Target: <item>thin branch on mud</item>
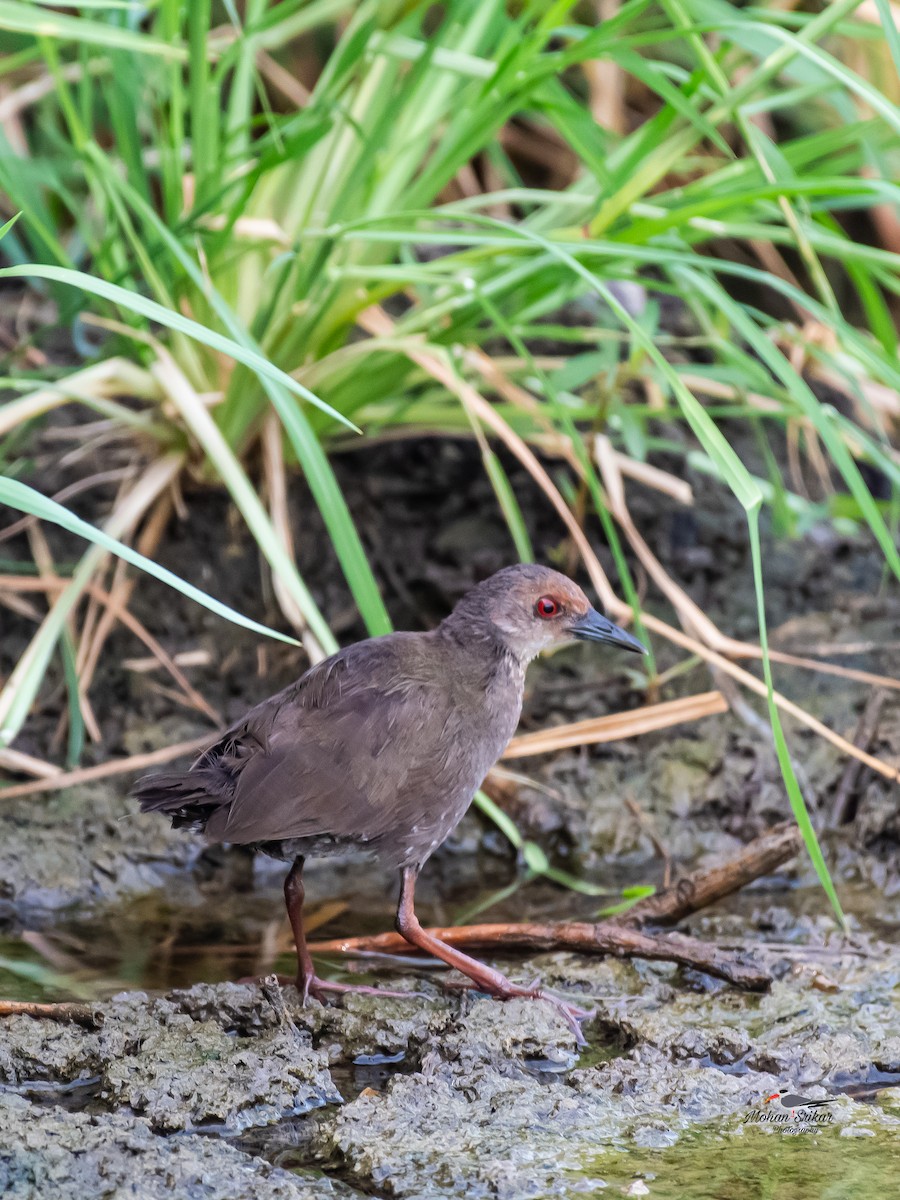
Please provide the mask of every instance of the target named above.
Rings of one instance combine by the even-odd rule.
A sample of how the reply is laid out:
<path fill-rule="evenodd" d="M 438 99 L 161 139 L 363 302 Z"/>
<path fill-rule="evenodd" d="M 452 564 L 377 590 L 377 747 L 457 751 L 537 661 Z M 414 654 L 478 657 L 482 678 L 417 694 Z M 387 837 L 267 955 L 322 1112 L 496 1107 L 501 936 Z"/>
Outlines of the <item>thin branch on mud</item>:
<path fill-rule="evenodd" d="M 741 955 L 680 934 L 652 935 L 611 922 L 560 922 L 546 923 L 531 922 L 431 928 L 428 932 L 447 944 L 460 949 L 513 949 L 529 951 L 568 950 L 584 953 L 675 962 L 715 976 L 751 991 L 765 990 L 772 982 L 770 974 L 758 964 L 743 960 Z M 414 953 L 415 949 L 397 933 L 384 933 L 379 935 L 310 943 L 310 953 L 338 953 L 353 955 Z"/>
<path fill-rule="evenodd" d="M 74 1002 L 46 1003 L 11 1001 L 0 1000 L 0 1018 L 19 1015 L 25 1015 L 40 1019 L 46 1019 L 79 1024 L 89 1028 L 95 1028 L 103 1023 L 103 1014 L 86 1004 Z"/>
<path fill-rule="evenodd" d="M 504 923 L 430 929 L 430 933 L 456 948 L 513 948 L 527 950 L 570 950 L 589 953 L 672 961 L 713 975 L 748 990 L 766 990 L 772 977 L 762 966 L 746 959 L 744 955 L 679 934 L 650 935 L 633 927 L 639 923 L 673 922 L 720 899 L 780 866 L 798 852 L 803 842 L 795 826 L 784 824 L 755 839 L 727 862 L 683 878 L 675 885 L 637 904 L 622 918 L 600 922 Z M 400 954 L 414 950 L 397 932 L 311 943 L 311 953 L 369 954 L 374 952 Z"/>
<path fill-rule="evenodd" d="M 849 759 L 846 764 L 837 788 L 831 810 L 831 826 L 837 827 L 845 823 L 848 819 L 853 798 L 858 788 L 861 770 L 861 763 L 855 759 Z M 860 717 L 853 741 L 858 748 L 868 750 L 874 741 L 877 733 L 883 705 L 886 695 L 882 690 L 876 690 L 871 693 Z"/>
<path fill-rule="evenodd" d="M 673 858 L 657 833 L 652 819 L 648 816 L 632 796 L 623 796 L 623 802 L 634 817 L 639 827 L 650 840 L 655 852 L 663 864 L 663 889 L 669 889 L 673 870 Z"/>
<path fill-rule="evenodd" d="M 716 866 L 684 876 L 673 885 L 637 903 L 617 920 L 619 924 L 671 924 L 739 890 L 755 880 L 769 874 L 796 855 L 802 847 L 802 838 L 798 826 L 786 822 L 753 839 L 734 856 Z"/>

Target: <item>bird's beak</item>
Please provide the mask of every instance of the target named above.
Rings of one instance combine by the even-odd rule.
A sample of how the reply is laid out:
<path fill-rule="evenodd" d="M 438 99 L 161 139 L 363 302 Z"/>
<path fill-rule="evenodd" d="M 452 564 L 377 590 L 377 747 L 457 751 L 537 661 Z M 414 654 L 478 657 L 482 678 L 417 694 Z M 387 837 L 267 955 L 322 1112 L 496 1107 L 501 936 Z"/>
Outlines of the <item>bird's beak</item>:
<path fill-rule="evenodd" d="M 767 1103 L 771 1101 L 780 1097 L 780 1093 L 775 1093 L 765 1098 L 764 1102 Z"/>
<path fill-rule="evenodd" d="M 646 654 L 647 650 L 639 640 L 629 633 L 611 622 L 592 607 L 587 613 L 570 626 L 571 632 L 577 639 L 595 641 Z"/>

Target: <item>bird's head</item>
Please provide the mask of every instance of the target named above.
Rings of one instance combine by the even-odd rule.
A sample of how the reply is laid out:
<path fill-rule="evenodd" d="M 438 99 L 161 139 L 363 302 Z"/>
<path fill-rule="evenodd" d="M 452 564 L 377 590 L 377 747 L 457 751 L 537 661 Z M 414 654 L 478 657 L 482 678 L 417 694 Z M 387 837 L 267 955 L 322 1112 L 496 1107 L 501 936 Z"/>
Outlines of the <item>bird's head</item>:
<path fill-rule="evenodd" d="M 580 587 L 561 573 L 542 566 L 522 564 L 501 570 L 477 586 L 459 602 L 449 620 L 455 630 L 462 634 L 468 625 L 474 634 L 487 631 L 498 637 L 517 659 L 527 662 L 543 651 L 574 639 L 594 641 L 646 654 L 645 647 L 632 635 L 614 624 L 593 607 Z"/>
<path fill-rule="evenodd" d="M 783 1086 L 780 1090 L 764 1098 L 764 1103 L 768 1103 L 774 1100 L 779 1099 L 787 1093 L 789 1089 Z"/>

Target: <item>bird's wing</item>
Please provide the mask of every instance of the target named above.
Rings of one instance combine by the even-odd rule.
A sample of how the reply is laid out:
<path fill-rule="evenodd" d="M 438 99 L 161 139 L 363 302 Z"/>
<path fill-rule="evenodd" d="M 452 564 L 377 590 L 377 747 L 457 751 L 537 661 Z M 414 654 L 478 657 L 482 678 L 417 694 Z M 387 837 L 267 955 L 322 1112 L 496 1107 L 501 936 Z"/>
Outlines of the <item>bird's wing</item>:
<path fill-rule="evenodd" d="M 362 660 L 359 647 L 350 647 L 308 672 L 297 684 L 252 711 L 242 723 L 226 735 L 212 751 L 225 756 L 234 773 L 233 799 L 212 814 L 205 831 L 212 837 L 238 844 L 326 835 L 336 838 L 375 838 L 402 820 L 405 805 L 428 800 L 428 783 L 440 769 L 441 735 L 452 718 L 448 694 L 439 671 L 430 683 L 416 669 L 422 649 L 394 638 L 368 643 Z"/>

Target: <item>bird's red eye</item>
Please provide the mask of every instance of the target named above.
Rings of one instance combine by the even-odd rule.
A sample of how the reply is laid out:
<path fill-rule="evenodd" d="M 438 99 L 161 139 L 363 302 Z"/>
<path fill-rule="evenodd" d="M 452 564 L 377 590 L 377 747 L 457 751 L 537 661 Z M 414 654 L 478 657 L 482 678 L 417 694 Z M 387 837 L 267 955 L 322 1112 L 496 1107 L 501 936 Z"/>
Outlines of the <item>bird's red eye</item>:
<path fill-rule="evenodd" d="M 535 615 L 542 619 L 550 619 L 559 614 L 560 607 L 557 601 L 553 598 L 549 596 L 544 596 L 539 599 L 534 607 Z"/>

